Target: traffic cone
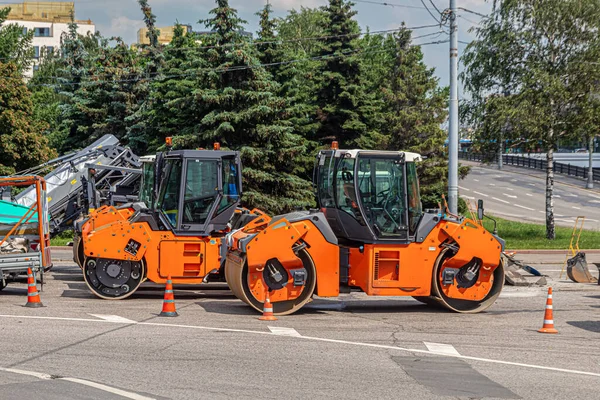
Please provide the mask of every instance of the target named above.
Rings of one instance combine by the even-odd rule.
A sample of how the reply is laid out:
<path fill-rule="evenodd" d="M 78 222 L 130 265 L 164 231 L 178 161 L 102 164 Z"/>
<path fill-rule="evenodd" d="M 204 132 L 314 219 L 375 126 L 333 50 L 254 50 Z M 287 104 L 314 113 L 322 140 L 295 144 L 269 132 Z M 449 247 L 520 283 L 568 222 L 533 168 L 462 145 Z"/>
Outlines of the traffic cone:
<path fill-rule="evenodd" d="M 27 302 L 24 307 L 28 307 L 35 308 L 44 307 L 40 299 L 39 293 L 37 289 L 36 282 L 35 282 L 31 268 L 28 268 L 28 277 L 27 281 L 28 285 L 28 293 Z"/>
<path fill-rule="evenodd" d="M 537 332 L 544 333 L 550 333 L 554 334 L 559 332 L 554 328 L 553 314 L 552 295 L 552 289 L 553 288 L 549 287 L 548 292 L 546 305 L 544 318 L 543 327 Z"/>
<path fill-rule="evenodd" d="M 273 308 L 272 305 L 270 301 L 269 292 L 268 286 L 265 285 L 265 300 L 263 306 L 263 315 L 257 319 L 264 321 L 275 321 L 278 319 L 274 316 L 273 312 Z"/>
<path fill-rule="evenodd" d="M 174 317 L 178 316 L 175 305 L 171 276 L 169 275 L 167 279 L 162 310 L 159 316 L 168 317 Z"/>

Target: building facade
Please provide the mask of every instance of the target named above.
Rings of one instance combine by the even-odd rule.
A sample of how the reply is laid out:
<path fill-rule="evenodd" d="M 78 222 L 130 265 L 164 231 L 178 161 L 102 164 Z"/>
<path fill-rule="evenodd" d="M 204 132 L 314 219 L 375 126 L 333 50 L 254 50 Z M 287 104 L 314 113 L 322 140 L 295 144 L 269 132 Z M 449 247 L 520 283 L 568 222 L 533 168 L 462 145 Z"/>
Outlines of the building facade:
<path fill-rule="evenodd" d="M 26 78 L 30 78 L 44 56 L 60 48 L 61 38 L 62 34 L 68 31 L 68 25 L 71 21 L 71 16 L 75 14 L 75 6 L 73 2 L 24 2 L 20 4 L 12 4 L 8 5 L 11 9 L 5 24 L 16 24 L 23 27 L 24 32 L 33 32 L 33 43 L 34 57 L 32 66 L 25 73 Z M 76 20 L 78 27 L 77 32 L 82 35 L 94 34 L 96 30 L 95 26 L 91 20 Z"/>

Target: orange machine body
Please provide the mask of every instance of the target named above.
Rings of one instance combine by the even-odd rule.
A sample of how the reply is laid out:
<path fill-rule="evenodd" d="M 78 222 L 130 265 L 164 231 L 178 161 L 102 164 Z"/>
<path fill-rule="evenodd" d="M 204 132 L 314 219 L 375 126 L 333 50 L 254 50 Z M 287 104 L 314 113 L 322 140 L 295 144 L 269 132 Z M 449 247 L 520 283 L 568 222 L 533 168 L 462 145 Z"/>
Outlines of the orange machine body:
<path fill-rule="evenodd" d="M 442 285 L 442 290 L 447 297 L 457 299 L 482 300 L 488 292 L 493 281 L 493 270 L 498 266 L 502 249 L 500 244 L 486 229 L 469 219 L 461 221 L 441 221 L 421 243 L 399 244 L 368 244 L 358 247 L 345 247 L 349 252 L 348 262 L 347 287 L 357 288 L 369 295 L 380 296 L 430 296 L 432 292 L 433 273 L 436 261 L 444 248 L 441 244 L 451 240 L 460 244 L 459 251 L 450 259 L 445 260 L 439 274 L 446 268 L 460 268 L 469 262 L 474 254 L 483 255 L 482 271 L 476 284 L 469 288 L 458 288 L 454 285 Z M 233 236 L 232 249 L 238 249 L 245 238 L 250 239 L 244 246 L 245 252 L 237 251 L 239 261 L 243 252 L 248 266 L 248 280 L 253 283 L 252 292 L 260 302 L 264 301 L 264 282 L 261 278 L 267 260 L 276 258 L 288 269 L 301 268 L 303 262 L 292 250 L 294 244 L 300 240 L 307 245 L 306 249 L 316 269 L 316 285 L 315 294 L 321 297 L 334 297 L 340 294 L 341 281 L 340 260 L 340 247 L 327 242 L 316 226 L 310 221 L 292 223 L 280 218 L 276 223 L 262 226 L 258 232 L 254 229 L 237 231 Z M 279 290 L 271 294 L 271 302 L 283 301 L 298 295 L 299 289 L 294 289 L 292 282 L 288 282 L 286 291 Z"/>
<path fill-rule="evenodd" d="M 436 303 L 457 312 L 472 313 L 484 310 L 494 303 L 503 287 L 504 271 L 500 260 L 504 242 L 475 221 L 438 210 L 422 210 L 415 164 L 420 158 L 419 154 L 404 152 L 351 150 L 340 150 L 333 145 L 331 150 L 320 151 L 315 164 L 314 185 L 320 209 L 277 216 L 233 232 L 227 240 L 228 250 L 225 265 L 226 280 L 234 295 L 260 312 L 267 289 L 276 315 L 291 314 L 310 301 L 312 295 L 330 297 L 356 290 L 375 296 L 410 296 L 429 304 Z M 484 213 L 481 205 L 477 213 Z"/>
<path fill-rule="evenodd" d="M 82 231 L 85 257 L 99 257 L 109 259 L 143 262 L 146 270 L 146 279 L 156 283 L 166 283 L 167 277 L 171 274 L 173 283 L 178 284 L 200 284 L 208 273 L 218 268 L 221 260 L 219 249 L 221 242 L 221 238 L 205 237 L 184 237 L 176 236 L 172 231 L 152 231 L 147 222 L 131 222 L 127 212 L 114 212 L 112 222 L 101 224 L 98 229 L 88 229 L 93 225 L 92 218 Z M 141 244 L 140 249 L 134 254 L 127 252 L 127 245 L 132 239 Z"/>

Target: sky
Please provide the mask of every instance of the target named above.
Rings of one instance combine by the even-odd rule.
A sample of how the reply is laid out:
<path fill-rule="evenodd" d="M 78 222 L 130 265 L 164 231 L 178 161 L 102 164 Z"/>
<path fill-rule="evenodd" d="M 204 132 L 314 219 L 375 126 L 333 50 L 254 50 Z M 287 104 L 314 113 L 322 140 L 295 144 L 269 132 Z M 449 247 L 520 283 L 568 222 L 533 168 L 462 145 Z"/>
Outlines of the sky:
<path fill-rule="evenodd" d="M 386 30 L 398 28 L 403 21 L 408 27 L 435 24 L 434 20 L 424 5 L 426 5 L 436 18 L 440 16 L 431 3 L 442 11 L 449 6 L 449 0 L 356 0 L 354 9 L 359 13 L 355 17 L 363 30 L 368 28 L 372 31 Z M 134 43 L 137 39 L 137 30 L 144 25 L 140 8 L 136 0 L 71 0 L 75 2 L 76 18 L 83 20 L 91 19 L 102 34 L 107 37 L 120 36 L 128 43 Z M 195 30 L 204 30 L 205 27 L 197 23 L 200 19 L 210 18 L 208 12 L 215 7 L 215 0 L 148 0 L 156 17 L 158 27 L 172 25 L 177 21 L 183 24 L 191 24 Z M 423 50 L 426 64 L 435 69 L 441 85 L 447 85 L 449 80 L 449 43 L 424 46 Z M 248 22 L 246 29 L 254 33 L 258 30 L 259 17 L 255 15 L 265 4 L 267 0 L 229 0 L 230 6 L 238 10 L 240 17 Z M 290 9 L 303 7 L 317 7 L 327 4 L 328 0 L 269 0 L 274 10 L 274 16 L 279 17 L 285 16 Z M 475 37 L 467 31 L 482 18 L 475 14 L 459 10 L 459 40 L 467 42 Z M 462 7 L 486 15 L 491 9 L 491 0 L 456 0 L 457 7 Z M 416 39 L 413 43 L 423 43 L 432 41 L 445 40 L 448 36 L 444 33 L 438 37 L 432 36 Z M 415 30 L 412 37 L 438 32 L 438 27 Z M 459 55 L 465 49 L 466 44 L 459 44 Z M 385 2 L 395 6 L 375 4 Z"/>

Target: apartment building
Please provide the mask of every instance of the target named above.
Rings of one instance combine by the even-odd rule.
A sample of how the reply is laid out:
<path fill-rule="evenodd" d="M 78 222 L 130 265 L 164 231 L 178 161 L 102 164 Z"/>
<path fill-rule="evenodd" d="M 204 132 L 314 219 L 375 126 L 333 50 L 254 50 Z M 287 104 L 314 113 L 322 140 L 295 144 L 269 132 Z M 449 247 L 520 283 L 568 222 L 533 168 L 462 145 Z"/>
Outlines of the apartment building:
<path fill-rule="evenodd" d="M 74 2 L 25 2 L 5 5 L 0 4 L 0 7 L 10 7 L 11 9 L 5 24 L 16 24 L 23 27 L 24 32 L 33 32 L 34 35 L 33 40 L 34 58 L 32 67 L 24 73 L 27 78 L 31 77 L 44 55 L 52 52 L 60 47 L 61 37 L 63 33 L 68 32 L 68 25 L 71 20 L 71 15 L 75 15 L 75 6 Z M 78 27 L 78 32 L 82 35 L 93 34 L 96 30 L 95 25 L 89 20 L 76 20 Z"/>

